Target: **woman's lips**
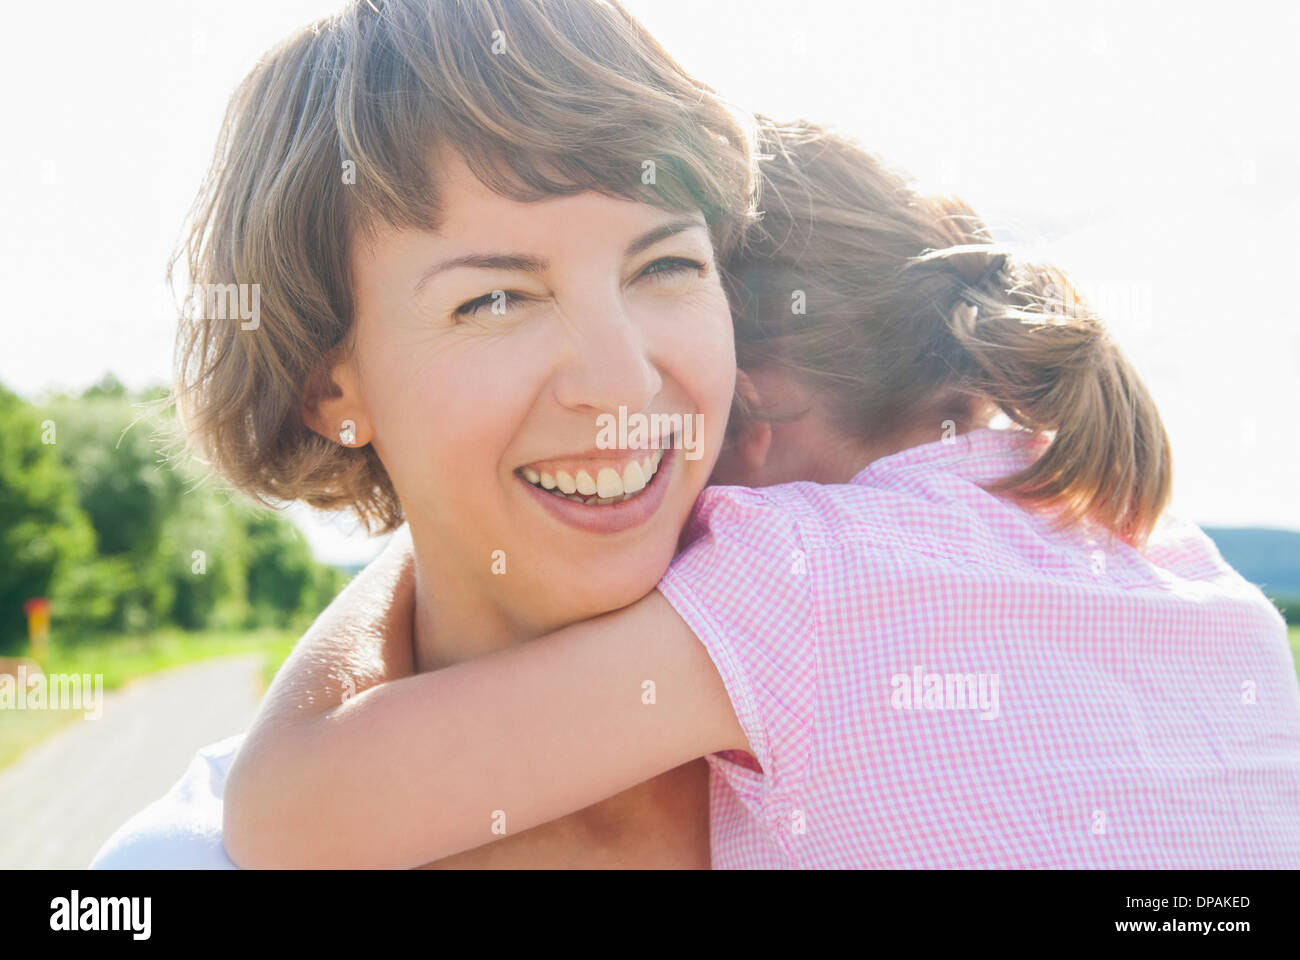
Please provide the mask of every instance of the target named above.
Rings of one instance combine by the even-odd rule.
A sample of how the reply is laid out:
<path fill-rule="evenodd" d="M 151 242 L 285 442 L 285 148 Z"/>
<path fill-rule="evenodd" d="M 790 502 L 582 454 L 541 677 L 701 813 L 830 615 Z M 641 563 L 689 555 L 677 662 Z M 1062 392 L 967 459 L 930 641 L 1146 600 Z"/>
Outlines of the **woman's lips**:
<path fill-rule="evenodd" d="M 677 450 L 671 446 L 664 450 L 658 468 L 643 489 L 628 499 L 608 504 L 591 504 L 579 503 L 536 486 L 516 472 L 516 480 L 553 516 L 568 525 L 591 533 L 615 533 L 641 525 L 654 514 L 662 502 L 678 459 Z"/>

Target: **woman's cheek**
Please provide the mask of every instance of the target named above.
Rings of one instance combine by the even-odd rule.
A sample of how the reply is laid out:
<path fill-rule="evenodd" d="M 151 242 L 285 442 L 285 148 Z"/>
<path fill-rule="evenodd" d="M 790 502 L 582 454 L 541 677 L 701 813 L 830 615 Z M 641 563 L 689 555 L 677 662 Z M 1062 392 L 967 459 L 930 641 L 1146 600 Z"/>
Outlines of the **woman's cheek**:
<path fill-rule="evenodd" d="M 703 487 L 713 463 L 721 448 L 731 407 L 735 381 L 735 358 L 729 316 L 720 320 L 713 309 L 684 317 L 682 323 L 676 324 L 672 342 L 664 344 L 661 354 L 664 380 L 675 384 L 662 409 L 693 414 L 689 432 L 684 432 L 679 441 L 686 449 L 686 474 L 681 478 L 698 493 Z"/>
<path fill-rule="evenodd" d="M 725 293 L 716 279 L 698 284 L 695 288 L 657 306 L 657 314 L 650 321 L 662 334 L 661 355 L 675 358 L 674 366 L 691 371 L 691 382 L 698 386 L 702 380 L 717 379 L 717 364 L 729 358 L 734 361 L 734 333 L 731 312 Z M 701 377 L 700 370 L 710 374 Z"/>
<path fill-rule="evenodd" d="M 711 454 L 720 448 L 734 394 L 736 371 L 733 325 L 729 305 L 719 286 L 701 307 L 692 338 L 688 357 L 689 369 L 687 387 L 698 409 L 704 417 L 704 434 Z"/>
<path fill-rule="evenodd" d="M 463 462 L 468 435 L 476 426 L 465 421 L 465 411 L 476 409 L 473 401 L 457 395 L 451 373 L 435 363 L 422 362 L 415 351 L 403 357 L 396 355 L 380 359 L 369 372 L 366 403 L 374 432 L 373 446 L 407 510 L 425 513 L 436 506 L 436 497 L 444 495 L 454 477 L 451 465 Z"/>

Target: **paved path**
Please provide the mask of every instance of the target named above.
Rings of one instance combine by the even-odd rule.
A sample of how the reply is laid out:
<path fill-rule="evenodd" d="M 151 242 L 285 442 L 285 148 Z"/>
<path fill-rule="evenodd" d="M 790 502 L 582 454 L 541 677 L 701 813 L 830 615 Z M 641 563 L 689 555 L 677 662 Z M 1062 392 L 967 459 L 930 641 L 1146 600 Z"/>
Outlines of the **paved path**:
<path fill-rule="evenodd" d="M 247 654 L 197 663 L 160 672 L 104 694 L 103 716 L 98 721 L 76 720 L 25 752 L 15 763 L 0 770 L 0 868 L 86 868 L 103 843 L 129 817 L 166 792 L 182 776 L 197 749 L 247 729 L 260 699 L 261 654 Z"/>

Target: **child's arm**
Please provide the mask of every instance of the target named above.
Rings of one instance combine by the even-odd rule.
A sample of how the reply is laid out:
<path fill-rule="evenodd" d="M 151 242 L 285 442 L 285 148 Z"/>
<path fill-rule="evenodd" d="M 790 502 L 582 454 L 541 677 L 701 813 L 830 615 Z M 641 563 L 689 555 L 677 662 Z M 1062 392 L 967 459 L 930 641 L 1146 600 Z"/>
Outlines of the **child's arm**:
<path fill-rule="evenodd" d="M 522 645 L 455 666 L 374 686 L 334 706 L 288 688 L 276 706 L 259 714 L 250 749 L 240 750 L 226 784 L 224 839 L 228 854 L 243 867 L 416 867 L 565 816 L 705 754 L 727 749 L 750 750 L 717 670 L 702 644 L 657 590 L 635 604 Z"/>
<path fill-rule="evenodd" d="M 239 753 L 253 751 L 269 726 L 293 725 L 331 710 L 352 696 L 381 683 L 413 675 L 412 628 L 414 609 L 414 559 L 407 527 L 401 527 L 386 547 L 335 599 L 304 634 L 274 678 Z"/>

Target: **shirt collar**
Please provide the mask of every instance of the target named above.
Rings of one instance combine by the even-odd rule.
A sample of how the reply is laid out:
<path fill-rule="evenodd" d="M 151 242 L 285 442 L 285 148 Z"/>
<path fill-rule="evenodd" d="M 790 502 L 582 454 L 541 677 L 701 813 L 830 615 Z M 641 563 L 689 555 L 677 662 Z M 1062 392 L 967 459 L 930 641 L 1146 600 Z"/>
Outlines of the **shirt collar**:
<path fill-rule="evenodd" d="M 1032 463 L 1050 441 L 1049 437 L 1018 427 L 1004 429 L 982 428 L 906 449 L 873 461 L 855 475 L 849 482 L 853 484 L 869 484 L 887 475 L 918 468 L 945 470 L 975 474 L 985 473 L 992 466 L 993 472 L 987 479 L 994 479 L 1022 469 Z"/>

